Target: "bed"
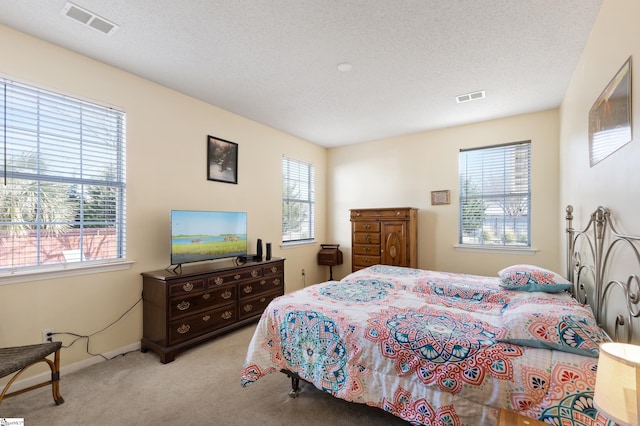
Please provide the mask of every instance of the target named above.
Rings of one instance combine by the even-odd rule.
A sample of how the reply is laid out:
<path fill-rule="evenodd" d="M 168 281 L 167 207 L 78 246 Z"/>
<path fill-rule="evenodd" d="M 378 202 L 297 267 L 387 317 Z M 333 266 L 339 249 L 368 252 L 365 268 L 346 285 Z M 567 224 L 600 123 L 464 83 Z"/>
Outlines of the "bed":
<path fill-rule="evenodd" d="M 284 372 L 292 378 L 294 397 L 300 379 L 338 398 L 380 408 L 416 425 L 496 425 L 501 408 L 552 424 L 579 426 L 609 425 L 609 421 L 592 406 L 599 344 L 610 339 L 602 324 L 603 309 L 608 299 L 621 293 L 626 297 L 625 307 L 633 303 L 633 280 L 620 281 L 607 279 L 613 258 L 611 246 L 635 246 L 637 239 L 619 234 L 611 225 L 609 210 L 598 208 L 582 231 L 572 229 L 572 208 L 567 208 L 567 227 L 568 279 L 541 267 L 523 264 L 508 267 L 489 277 L 377 265 L 352 273 L 339 281 L 329 281 L 287 294 L 272 301 L 263 314 L 249 346 L 241 375 L 241 384 L 245 387 L 274 372 Z M 631 308 L 624 314 L 615 314 L 615 307 L 603 316 L 614 318 L 613 334 L 631 336 Z M 599 308 L 595 316 L 591 306 Z"/>

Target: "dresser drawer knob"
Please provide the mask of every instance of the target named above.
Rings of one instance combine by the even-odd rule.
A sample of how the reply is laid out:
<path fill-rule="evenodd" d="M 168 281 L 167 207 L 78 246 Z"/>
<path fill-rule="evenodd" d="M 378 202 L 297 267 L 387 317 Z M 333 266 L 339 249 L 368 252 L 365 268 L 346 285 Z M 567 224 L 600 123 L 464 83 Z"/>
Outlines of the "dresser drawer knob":
<path fill-rule="evenodd" d="M 370 259 L 366 258 L 364 262 L 367 264 L 371 263 Z"/>
<path fill-rule="evenodd" d="M 233 314 L 229 311 L 225 311 L 221 316 L 223 319 L 227 320 L 231 318 Z"/>
<path fill-rule="evenodd" d="M 278 272 L 278 268 L 276 266 L 272 266 L 270 269 L 272 273 L 274 273 Z"/>
<path fill-rule="evenodd" d="M 234 274 L 234 279 L 237 280 L 241 278 L 241 275 L 240 274 L 236 274 L 235 276 Z"/>
<path fill-rule="evenodd" d="M 264 303 L 266 300 L 266 298 L 261 298 L 259 301 L 262 303 Z"/>
<path fill-rule="evenodd" d="M 363 227 L 363 229 L 368 230 L 372 227 L 371 226 L 370 224 L 365 224 Z"/>
<path fill-rule="evenodd" d="M 187 292 L 193 290 L 194 286 L 189 282 L 185 283 L 182 288 L 184 289 L 183 290 Z"/>
<path fill-rule="evenodd" d="M 232 297 L 232 293 L 228 290 L 226 291 L 221 295 L 223 299 L 228 299 Z"/>
<path fill-rule="evenodd" d="M 280 281 L 281 283 L 280 279 L 274 279 L 273 282 L 274 285 L 276 286 L 280 285 Z"/>
<path fill-rule="evenodd" d="M 259 276 L 259 271 L 257 270 L 252 270 L 251 272 L 251 276 L 254 278 L 258 276 Z"/>
<path fill-rule="evenodd" d="M 261 280 L 260 283 L 260 285 L 265 285 L 266 284 L 266 280 Z"/>
<path fill-rule="evenodd" d="M 187 324 L 182 324 L 181 326 L 177 328 L 177 332 L 180 334 L 184 334 L 188 332 L 190 330 L 190 326 Z"/>
<path fill-rule="evenodd" d="M 206 300 L 207 300 L 212 296 L 208 293 L 205 294 L 201 297 Z"/>
<path fill-rule="evenodd" d="M 210 315 L 206 315 L 202 317 L 202 319 L 203 321 L 208 322 L 210 319 L 211 318 Z"/>
<path fill-rule="evenodd" d="M 247 294 L 252 292 L 253 290 L 251 286 L 247 286 L 243 288 L 243 291 Z"/>
<path fill-rule="evenodd" d="M 364 251 L 368 253 L 369 251 L 370 253 L 370 248 L 368 247 L 366 247 L 365 246 Z"/>
<path fill-rule="evenodd" d="M 370 239 L 370 235 L 366 234 L 368 235 L 365 235 L 363 239 L 368 242 L 369 240 L 370 242 L 371 237 Z"/>
<path fill-rule="evenodd" d="M 190 305 L 191 304 L 187 301 L 183 301 L 177 305 L 177 309 L 181 311 L 185 311 L 185 310 L 189 309 Z"/>
<path fill-rule="evenodd" d="M 250 312 L 253 308 L 251 304 L 248 304 L 243 307 L 243 308 L 245 312 Z"/>
<path fill-rule="evenodd" d="M 224 281 L 225 280 L 221 277 L 216 277 L 214 281 L 215 284 L 219 285 L 223 283 Z"/>

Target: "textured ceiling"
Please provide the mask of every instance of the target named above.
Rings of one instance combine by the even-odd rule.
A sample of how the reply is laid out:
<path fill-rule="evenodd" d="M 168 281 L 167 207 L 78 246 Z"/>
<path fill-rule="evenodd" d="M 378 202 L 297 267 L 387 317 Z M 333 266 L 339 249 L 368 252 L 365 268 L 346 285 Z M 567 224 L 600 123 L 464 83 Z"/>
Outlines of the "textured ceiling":
<path fill-rule="evenodd" d="M 333 147 L 559 107 L 603 0 L 179 0 L 76 0 L 75 4 L 115 23 L 121 27 L 110 37 L 61 15 L 67 0 L 1 0 L 0 23 L 119 68 L 324 147 Z M 480 90 L 486 91 L 486 99 L 458 104 L 455 96 Z M 336 66 L 344 61 L 353 64 L 350 72 L 339 72 Z"/>

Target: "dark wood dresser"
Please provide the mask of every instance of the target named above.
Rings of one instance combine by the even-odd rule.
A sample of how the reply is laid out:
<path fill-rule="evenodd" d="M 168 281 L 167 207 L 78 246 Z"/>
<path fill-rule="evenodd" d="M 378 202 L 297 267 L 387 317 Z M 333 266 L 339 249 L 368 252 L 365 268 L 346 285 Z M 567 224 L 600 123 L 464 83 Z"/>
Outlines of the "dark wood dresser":
<path fill-rule="evenodd" d="M 350 218 L 352 225 L 352 272 L 377 264 L 410 267 L 417 267 L 417 208 L 381 208 L 377 209 L 350 209 Z"/>
<path fill-rule="evenodd" d="M 141 341 L 141 351 L 151 350 L 158 354 L 162 363 L 167 363 L 173 361 L 177 352 L 217 336 L 231 331 L 258 320 L 266 307 L 273 298 L 284 294 L 284 258 L 275 258 L 268 261 L 252 262 L 237 266 L 232 260 L 205 264 L 184 266 L 179 271 L 163 270 L 142 273 L 143 281 L 143 337 Z"/>

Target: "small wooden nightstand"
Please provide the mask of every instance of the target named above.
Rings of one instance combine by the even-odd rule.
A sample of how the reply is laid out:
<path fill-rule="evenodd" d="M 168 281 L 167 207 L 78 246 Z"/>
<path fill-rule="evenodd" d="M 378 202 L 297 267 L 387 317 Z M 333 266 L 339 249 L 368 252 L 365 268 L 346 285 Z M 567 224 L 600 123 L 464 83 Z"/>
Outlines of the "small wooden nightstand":
<path fill-rule="evenodd" d="M 499 417 L 498 426 L 549 426 L 546 423 L 523 416 L 511 411 L 501 409 L 499 413 Z"/>

